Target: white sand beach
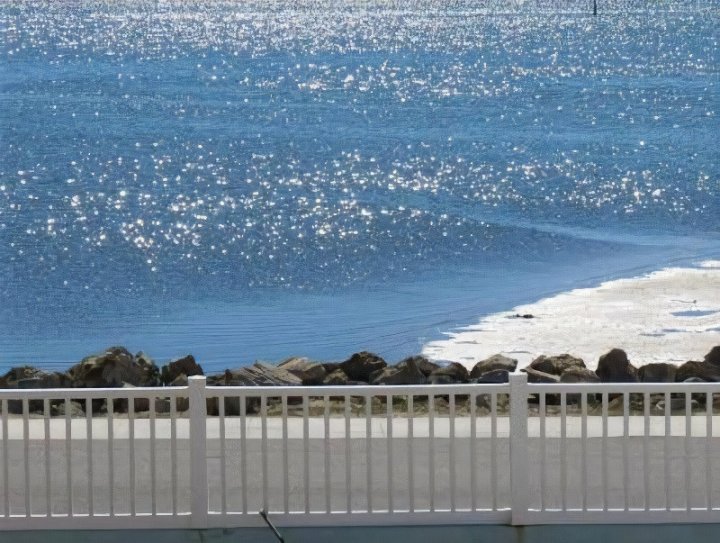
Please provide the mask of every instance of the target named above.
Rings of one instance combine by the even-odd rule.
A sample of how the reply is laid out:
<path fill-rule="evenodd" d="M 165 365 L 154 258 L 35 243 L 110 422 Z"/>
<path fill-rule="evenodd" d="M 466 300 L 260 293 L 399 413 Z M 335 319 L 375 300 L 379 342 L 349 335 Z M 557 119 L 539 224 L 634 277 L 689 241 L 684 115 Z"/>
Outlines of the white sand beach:
<path fill-rule="evenodd" d="M 449 333 L 447 339 L 431 342 L 424 347 L 423 353 L 433 359 L 459 362 L 470 368 L 479 360 L 496 353 L 502 353 L 517 359 L 521 368 L 539 355 L 567 353 L 582 357 L 590 368 L 594 369 L 599 356 L 614 347 L 624 348 L 635 365 L 657 362 L 681 363 L 688 360 L 701 360 L 711 347 L 720 344 L 720 260 L 703 261 L 693 268 L 668 268 L 639 277 L 609 281 L 592 288 L 577 289 L 485 317 L 477 324 Z M 532 318 L 514 317 L 532 314 Z"/>

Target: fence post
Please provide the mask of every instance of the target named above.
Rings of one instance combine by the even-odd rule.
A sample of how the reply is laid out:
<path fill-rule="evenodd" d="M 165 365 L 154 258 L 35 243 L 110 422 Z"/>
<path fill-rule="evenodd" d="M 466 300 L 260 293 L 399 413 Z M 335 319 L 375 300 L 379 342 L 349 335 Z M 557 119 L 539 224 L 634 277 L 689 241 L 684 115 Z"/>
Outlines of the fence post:
<path fill-rule="evenodd" d="M 208 528 L 208 492 L 207 469 L 207 445 L 206 422 L 207 411 L 206 406 L 206 378 L 202 376 L 190 376 L 188 380 L 189 388 L 190 450 L 191 522 L 193 528 L 199 529 Z"/>
<path fill-rule="evenodd" d="M 527 374 L 523 373 L 510 374 L 510 455 L 511 501 L 512 525 L 525 525 L 528 507 L 529 480 L 528 473 L 528 405 L 527 401 L 528 395 Z"/>

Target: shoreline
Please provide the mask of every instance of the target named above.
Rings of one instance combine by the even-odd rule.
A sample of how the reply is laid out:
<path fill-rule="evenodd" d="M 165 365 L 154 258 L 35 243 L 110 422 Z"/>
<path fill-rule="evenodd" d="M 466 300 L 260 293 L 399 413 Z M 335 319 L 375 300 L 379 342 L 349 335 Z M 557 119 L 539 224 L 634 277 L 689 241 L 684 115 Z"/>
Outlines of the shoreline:
<path fill-rule="evenodd" d="M 499 353 L 518 359 L 520 367 L 526 367 L 535 357 L 548 352 L 569 352 L 587 361 L 593 361 L 615 345 L 622 345 L 634 362 L 644 364 L 663 362 L 678 365 L 689 359 L 700 359 L 707 350 L 720 342 L 720 260 L 706 260 L 693 267 L 669 267 L 639 276 L 606 281 L 597 286 L 570 290 L 482 318 L 478 323 L 446 333 L 447 339 L 434 341 L 424 345 L 423 354 L 434 360 L 445 360 L 470 365 L 473 359 Z"/>

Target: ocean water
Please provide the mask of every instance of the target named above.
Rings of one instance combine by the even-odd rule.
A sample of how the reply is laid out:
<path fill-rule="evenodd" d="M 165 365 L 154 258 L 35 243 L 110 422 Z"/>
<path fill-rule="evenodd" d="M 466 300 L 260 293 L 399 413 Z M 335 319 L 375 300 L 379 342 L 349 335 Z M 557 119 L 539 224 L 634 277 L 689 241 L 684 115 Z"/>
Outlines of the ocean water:
<path fill-rule="evenodd" d="M 599 17 L 592 17 L 583 2 L 305 1 L 9 1 L 0 3 L 0 368 L 22 363 L 61 368 L 113 343 L 145 351 L 160 361 L 191 352 L 211 371 L 298 354 L 331 361 L 365 348 L 395 360 L 480 317 L 565 290 L 720 256 L 720 1 L 602 2 Z"/>

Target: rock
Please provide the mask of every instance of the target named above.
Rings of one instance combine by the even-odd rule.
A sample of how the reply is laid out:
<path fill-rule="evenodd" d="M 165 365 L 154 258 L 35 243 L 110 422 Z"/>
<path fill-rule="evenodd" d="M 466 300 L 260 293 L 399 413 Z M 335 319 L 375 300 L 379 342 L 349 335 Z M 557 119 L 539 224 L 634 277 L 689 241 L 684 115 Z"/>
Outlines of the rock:
<path fill-rule="evenodd" d="M 342 386 L 347 385 L 349 380 L 348 377 L 343 370 L 337 369 L 325 377 L 322 384 L 329 386 Z"/>
<path fill-rule="evenodd" d="M 286 370 L 272 365 L 260 362 L 256 362 L 253 366 L 240 368 L 232 370 L 226 370 L 226 385 L 231 386 L 299 386 L 303 384 L 300 378 Z"/>
<path fill-rule="evenodd" d="M 141 412 L 145 412 L 149 411 L 150 407 L 150 402 L 149 398 L 145 397 L 135 397 L 134 400 L 134 410 L 136 413 Z M 129 383 L 123 383 L 123 388 L 129 389 L 136 388 L 135 386 Z M 127 411 L 128 400 L 124 399 L 121 399 L 120 402 L 124 402 L 125 411 Z M 117 401 L 114 406 L 116 407 L 118 406 Z M 188 409 L 186 407 L 183 411 Z M 184 399 L 178 399 L 179 401 Z"/>
<path fill-rule="evenodd" d="M 483 374 L 497 370 L 504 370 L 511 373 L 516 370 L 518 361 L 500 354 L 496 354 L 486 359 L 477 362 L 471 371 L 469 376 L 471 379 L 480 377 Z"/>
<path fill-rule="evenodd" d="M 396 367 L 387 367 L 375 372 L 372 376 L 370 383 L 374 385 L 419 385 L 427 383 L 427 378 L 420 369 L 413 358 L 404 359 L 402 367 L 399 363 Z"/>
<path fill-rule="evenodd" d="M 41 370 L 31 366 L 20 366 L 18 367 L 13 367 L 0 378 L 0 388 L 17 388 L 17 381 L 35 377 Z"/>
<path fill-rule="evenodd" d="M 51 414 L 54 416 L 65 416 L 66 412 L 69 413 L 70 417 L 85 417 L 85 412 L 82 403 L 76 401 L 72 401 L 68 402 L 67 407 L 64 401 L 59 402 L 55 403 L 51 406 Z"/>
<path fill-rule="evenodd" d="M 112 347 L 105 352 L 87 357 L 70 369 L 68 373 L 73 382 L 74 387 L 85 388 L 122 387 L 124 382 L 135 386 L 156 386 L 158 382 L 158 368 L 147 356 L 140 352 L 136 357 L 122 347 Z"/>
<path fill-rule="evenodd" d="M 136 397 L 134 400 L 134 413 L 147 412 L 150 410 L 150 397 Z M 113 413 L 127 413 L 130 398 L 118 398 L 113 400 Z M 107 406 L 103 405 L 97 405 L 95 401 L 93 401 L 93 413 L 98 413 L 102 409 L 107 409 Z M 162 401 L 164 399 L 156 398 L 155 403 L 155 407 L 156 413 L 164 412 L 157 407 Z M 122 388 L 129 389 L 136 388 L 132 383 L 123 383 Z"/>
<path fill-rule="evenodd" d="M 677 367 L 671 364 L 665 363 L 651 363 L 643 366 L 638 369 L 638 378 L 640 382 L 668 383 L 675 382 Z"/>
<path fill-rule="evenodd" d="M 71 387 L 71 380 L 66 374 L 55 372 L 47 372 L 31 366 L 22 366 L 11 368 L 0 380 L 0 388 L 35 389 L 62 388 L 67 388 Z M 29 400 L 28 405 L 28 413 L 44 413 L 44 400 Z M 22 401 L 18 400 L 8 400 L 8 412 L 15 414 L 22 414 L 23 410 Z"/>
<path fill-rule="evenodd" d="M 712 348 L 709 353 L 706 354 L 704 358 L 704 362 L 720 368 L 720 345 L 719 345 Z"/>
<path fill-rule="evenodd" d="M 339 369 L 340 369 L 340 363 L 336 362 L 323 362 L 322 365 L 325 370 L 326 374 L 327 375 L 328 375 Z"/>
<path fill-rule="evenodd" d="M 505 383 L 509 382 L 509 378 L 510 372 L 505 369 L 496 369 L 484 373 L 478 377 L 470 379 L 470 382 L 481 384 L 498 384 Z"/>
<path fill-rule="evenodd" d="M 566 370 L 560 377 L 560 383 L 589 383 L 600 382 L 600 380 L 596 373 L 586 368 L 573 367 Z"/>
<path fill-rule="evenodd" d="M 714 365 L 706 362 L 688 361 L 677 368 L 675 375 L 675 382 L 684 382 L 692 378 L 697 378 L 703 381 L 710 382 L 720 382 L 720 368 Z"/>
<path fill-rule="evenodd" d="M 599 359 L 596 373 L 602 382 L 633 382 L 637 381 L 637 370 L 630 364 L 626 352 L 616 348 L 603 355 Z"/>
<path fill-rule="evenodd" d="M 346 361 L 340 364 L 340 369 L 342 369 L 349 379 L 353 381 L 360 381 L 369 382 L 372 374 L 381 369 L 385 368 L 387 364 L 384 359 L 372 353 L 365 351 L 354 354 Z"/>
<path fill-rule="evenodd" d="M 584 368 L 576 367 L 567 369 L 560 377 L 560 383 L 596 383 L 601 381 L 594 371 Z M 568 393 L 566 396 L 566 401 L 568 405 L 581 405 L 583 395 L 579 394 Z M 591 405 L 595 404 L 597 398 L 595 394 L 587 394 L 588 403 Z M 561 400 L 557 395 L 547 395 L 554 396 L 549 403 L 559 404 Z"/>
<path fill-rule="evenodd" d="M 280 363 L 278 367 L 288 371 L 301 379 L 303 385 L 310 386 L 321 385 L 327 373 L 323 364 L 315 362 L 303 357 L 292 357 Z"/>
<path fill-rule="evenodd" d="M 72 382 L 69 376 L 64 373 L 44 371 L 31 366 L 12 367 L 4 376 L 0 377 L 0 388 L 66 388 L 71 387 Z"/>
<path fill-rule="evenodd" d="M 174 387 L 188 386 L 189 380 L 188 382 L 188 378 L 189 377 L 184 374 L 180 374 L 170 383 L 167 386 Z"/>
<path fill-rule="evenodd" d="M 528 383 L 557 383 L 561 380 L 559 375 L 547 373 L 533 368 L 529 366 L 520 371 L 526 372 L 528 375 Z"/>
<path fill-rule="evenodd" d="M 496 407 L 498 413 L 507 413 L 509 410 L 510 401 L 509 394 L 497 394 Z M 492 396 L 489 394 L 479 394 L 476 398 L 476 406 L 486 409 L 488 413 L 492 413 Z"/>
<path fill-rule="evenodd" d="M 568 354 L 560 354 L 562 355 L 548 356 L 542 355 L 532 361 L 528 367 L 535 370 L 545 373 L 559 376 L 570 368 L 586 368 L 585 364 L 583 360 Z"/>
<path fill-rule="evenodd" d="M 221 374 L 214 374 L 206 376 L 206 386 L 225 386 L 225 373 Z"/>
<path fill-rule="evenodd" d="M 411 361 L 422 372 L 425 377 L 428 377 L 432 372 L 441 367 L 441 366 L 431 361 L 426 357 L 422 355 L 417 355 L 408 357 L 399 362 L 396 366 L 396 368 L 402 368 Z"/>
<path fill-rule="evenodd" d="M 469 374 L 466 368 L 462 365 L 456 362 L 450 362 L 447 366 L 441 367 L 431 373 L 428 378 L 428 382 L 431 384 L 448 384 L 465 383 L 469 382 Z"/>
<path fill-rule="evenodd" d="M 678 397 L 676 398 L 670 398 L 670 413 L 685 413 L 686 401 L 684 397 Z M 658 401 L 653 408 L 654 414 L 659 415 L 665 414 L 666 408 L 666 403 L 664 398 Z M 697 400 L 690 400 L 690 412 L 691 412 L 701 406 Z"/>
<path fill-rule="evenodd" d="M 183 375 L 187 377 L 195 375 L 204 375 L 202 367 L 198 364 L 193 356 L 189 354 L 189 355 L 171 362 L 161 368 L 161 380 L 163 384 L 168 384 L 174 381 L 178 376 Z"/>

